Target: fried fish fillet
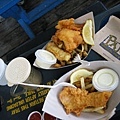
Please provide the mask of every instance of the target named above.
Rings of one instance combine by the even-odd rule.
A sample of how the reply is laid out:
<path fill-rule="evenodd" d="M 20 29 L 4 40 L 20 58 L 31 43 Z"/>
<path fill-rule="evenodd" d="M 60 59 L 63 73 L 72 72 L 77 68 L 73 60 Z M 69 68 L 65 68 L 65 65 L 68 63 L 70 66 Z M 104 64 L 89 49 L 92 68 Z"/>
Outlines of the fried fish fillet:
<path fill-rule="evenodd" d="M 108 92 L 104 91 L 106 92 L 93 92 L 88 94 L 88 98 L 87 98 L 89 101 L 87 103 L 88 108 L 89 106 L 92 107 L 96 107 L 94 108 L 99 107 L 106 107 L 106 104 L 110 97 L 112 93 L 113 92 Z"/>
<path fill-rule="evenodd" d="M 60 61 L 69 61 L 71 57 L 71 54 L 62 50 L 63 49 L 58 48 L 55 43 L 51 41 L 51 42 L 48 43 L 46 47 L 46 51 L 47 50 L 55 55 L 56 58 Z"/>
<path fill-rule="evenodd" d="M 77 31 L 81 32 L 84 25 L 85 24 L 77 24 L 74 22 L 74 18 L 69 18 L 71 19 L 67 19 L 61 20 L 57 23 L 59 24 L 55 26 L 55 28 L 60 30 L 61 29 L 65 28 Z"/>
<path fill-rule="evenodd" d="M 57 30 L 57 31 L 53 37 L 51 38 L 56 44 L 61 41 L 64 43 L 65 49 L 66 51 L 70 53 L 75 49 L 81 44 L 83 43 L 83 39 L 82 36 L 81 36 L 79 31 L 76 31 L 65 28 L 64 28 L 60 30 Z"/>
<path fill-rule="evenodd" d="M 87 107 L 86 97 L 87 97 L 88 92 L 86 90 L 82 90 L 78 88 L 75 88 L 75 89 L 72 87 L 64 87 L 64 89 L 60 92 L 59 97 L 60 100 L 64 107 L 67 114 L 71 113 L 75 113 L 78 117 L 79 116 L 82 110 L 86 107 Z"/>
<path fill-rule="evenodd" d="M 83 110 L 88 107 L 106 107 L 106 105 L 112 93 L 113 92 L 99 92 L 87 93 L 89 92 L 85 90 L 81 90 L 80 88 L 67 87 L 63 87 L 65 88 L 60 92 L 59 97 L 60 100 L 64 107 L 67 114 L 71 113 L 75 113 L 77 117 L 78 116 L 79 116 L 82 111 Z"/>

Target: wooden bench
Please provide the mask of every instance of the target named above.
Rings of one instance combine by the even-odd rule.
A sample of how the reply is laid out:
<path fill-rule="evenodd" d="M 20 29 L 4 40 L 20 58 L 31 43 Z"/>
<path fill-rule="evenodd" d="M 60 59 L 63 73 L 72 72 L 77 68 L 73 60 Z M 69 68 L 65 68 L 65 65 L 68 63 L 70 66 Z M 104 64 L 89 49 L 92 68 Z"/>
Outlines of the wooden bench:
<path fill-rule="evenodd" d="M 31 11 L 27 12 L 23 9 L 24 8 L 18 5 L 18 3 L 22 0 L 0 0 L 0 16 L 2 16 L 4 18 L 12 17 L 12 18 L 16 19 L 21 26 L 30 38 L 30 39 L 34 39 L 35 37 L 35 35 L 29 25 L 36 20 L 45 14 L 49 11 L 51 10 L 64 1 L 65 0 L 45 0 L 33 9 Z"/>

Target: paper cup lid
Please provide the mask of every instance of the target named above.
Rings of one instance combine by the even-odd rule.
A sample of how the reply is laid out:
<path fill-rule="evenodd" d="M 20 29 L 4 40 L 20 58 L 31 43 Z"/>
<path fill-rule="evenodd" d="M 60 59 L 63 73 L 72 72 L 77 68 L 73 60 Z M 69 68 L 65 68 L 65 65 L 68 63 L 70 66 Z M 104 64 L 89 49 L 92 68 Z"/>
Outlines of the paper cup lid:
<path fill-rule="evenodd" d="M 96 89 L 99 91 L 112 91 L 118 86 L 119 80 L 118 74 L 114 71 L 115 70 L 105 68 L 105 69 L 98 70 L 94 75 L 93 78 L 92 83 L 93 81 L 93 85 L 95 88 Z"/>
<path fill-rule="evenodd" d="M 6 66 L 5 76 L 9 84 L 10 82 L 11 86 L 12 84 L 16 84 L 20 82 L 24 82 L 29 76 L 31 71 L 31 66 L 28 60 L 22 57 L 19 57 L 14 59 L 8 64 L 7 68 Z"/>

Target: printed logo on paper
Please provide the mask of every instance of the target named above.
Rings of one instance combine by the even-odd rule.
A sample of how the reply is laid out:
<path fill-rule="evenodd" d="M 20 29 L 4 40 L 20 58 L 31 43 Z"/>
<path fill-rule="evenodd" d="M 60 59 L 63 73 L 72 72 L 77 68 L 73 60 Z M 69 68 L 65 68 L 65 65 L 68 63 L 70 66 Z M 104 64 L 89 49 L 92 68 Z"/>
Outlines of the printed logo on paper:
<path fill-rule="evenodd" d="M 120 42 L 118 42 L 117 37 L 113 35 L 109 35 L 108 37 L 103 40 L 100 44 L 100 46 L 111 54 L 119 60 L 120 60 Z"/>

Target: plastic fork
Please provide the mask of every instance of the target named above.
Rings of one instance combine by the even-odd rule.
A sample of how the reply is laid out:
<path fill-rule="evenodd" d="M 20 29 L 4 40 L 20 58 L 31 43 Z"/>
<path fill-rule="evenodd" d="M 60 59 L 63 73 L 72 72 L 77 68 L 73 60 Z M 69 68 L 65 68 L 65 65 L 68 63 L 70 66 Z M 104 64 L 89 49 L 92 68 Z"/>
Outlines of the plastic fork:
<path fill-rule="evenodd" d="M 46 85 L 39 85 L 35 84 L 21 83 L 17 83 L 20 85 L 28 86 L 33 87 L 37 87 L 50 88 L 55 88 L 61 86 L 68 86 L 76 88 L 74 85 L 66 82 L 61 82 L 61 83 L 53 85 L 54 86 Z"/>
<path fill-rule="evenodd" d="M 72 62 L 74 62 L 75 64 L 75 62 L 83 64 L 87 66 L 91 65 L 90 64 L 88 61 L 82 60 L 81 59 L 80 55 L 78 53 L 73 60 Z"/>

